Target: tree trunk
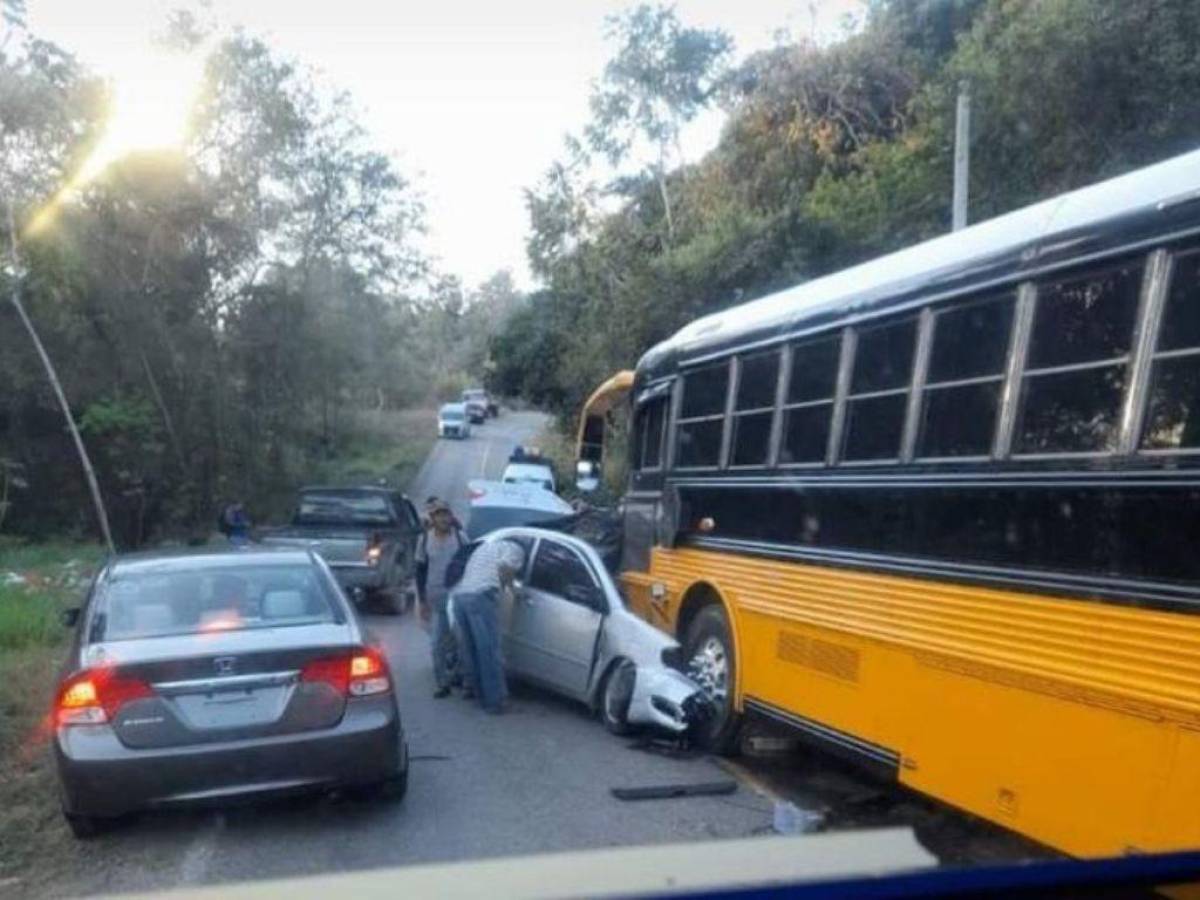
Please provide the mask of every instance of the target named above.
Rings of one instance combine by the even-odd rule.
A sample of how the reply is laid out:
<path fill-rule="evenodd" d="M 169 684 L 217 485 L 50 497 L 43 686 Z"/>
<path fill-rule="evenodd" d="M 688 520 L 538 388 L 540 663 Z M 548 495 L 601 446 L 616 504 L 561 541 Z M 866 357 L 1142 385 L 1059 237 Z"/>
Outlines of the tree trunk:
<path fill-rule="evenodd" d="M 187 480 L 187 468 L 180 443 L 168 408 L 162 395 L 144 350 L 139 350 L 139 354 L 150 389 L 163 420 L 166 431 L 183 480 Z"/>
<path fill-rule="evenodd" d="M 671 203 L 666 183 L 666 176 L 665 169 L 661 161 L 656 171 L 656 178 L 663 203 L 668 232 L 668 242 L 673 245 L 675 241 L 675 228 Z"/>
<path fill-rule="evenodd" d="M 110 553 L 115 553 L 115 547 L 104 502 L 95 473 L 53 364 L 20 298 L 21 262 L 15 220 L 11 203 L 7 207 L 10 244 L 10 254 L 13 270 L 10 299 L 18 315 L 27 331 L 42 362 L 59 403 L 80 459 L 90 491 L 103 538 Z"/>

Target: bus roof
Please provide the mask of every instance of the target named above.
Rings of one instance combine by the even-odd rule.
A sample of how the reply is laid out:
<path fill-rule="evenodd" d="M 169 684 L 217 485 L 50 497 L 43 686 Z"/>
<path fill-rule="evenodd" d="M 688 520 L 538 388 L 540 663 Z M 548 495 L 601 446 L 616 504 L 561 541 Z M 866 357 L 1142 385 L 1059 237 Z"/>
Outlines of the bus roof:
<path fill-rule="evenodd" d="M 1194 151 L 1097 184 L 1067 193 L 873 260 L 701 318 L 689 324 L 644 354 L 637 369 L 640 383 L 674 374 L 680 366 L 712 356 L 844 324 L 958 292 L 1011 282 L 1051 267 L 1200 228 L 1200 151 Z"/>

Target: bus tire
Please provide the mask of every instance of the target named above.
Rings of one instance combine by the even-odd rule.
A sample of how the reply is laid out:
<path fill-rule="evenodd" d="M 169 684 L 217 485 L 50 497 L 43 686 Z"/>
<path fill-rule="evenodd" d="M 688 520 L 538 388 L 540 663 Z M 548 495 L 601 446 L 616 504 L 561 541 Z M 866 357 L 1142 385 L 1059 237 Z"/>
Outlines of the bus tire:
<path fill-rule="evenodd" d="M 735 651 L 727 618 L 721 606 L 713 602 L 701 609 L 689 625 L 684 643 L 684 657 L 688 674 L 699 683 L 715 707 L 713 714 L 694 728 L 693 737 L 697 744 L 707 750 L 723 755 L 735 755 L 738 749 L 741 718 L 734 708 L 734 691 L 736 667 Z"/>

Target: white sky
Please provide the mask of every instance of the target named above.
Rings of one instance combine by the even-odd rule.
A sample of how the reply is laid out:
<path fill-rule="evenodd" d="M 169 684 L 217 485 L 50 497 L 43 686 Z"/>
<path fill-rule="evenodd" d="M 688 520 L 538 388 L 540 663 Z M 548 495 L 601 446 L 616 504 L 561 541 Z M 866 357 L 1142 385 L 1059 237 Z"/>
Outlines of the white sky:
<path fill-rule="evenodd" d="M 427 200 L 430 234 L 426 245 L 444 268 L 473 286 L 501 268 L 511 269 L 520 285 L 530 283 L 523 244 L 528 222 L 522 194 L 560 153 L 564 132 L 578 132 L 587 119 L 587 96 L 609 55 L 603 36 L 604 17 L 633 4 L 617 0 L 222 0 L 208 0 L 221 27 L 240 26 L 266 37 L 277 50 L 317 69 L 331 86 L 351 92 L 379 149 L 392 153 L 404 173 L 415 178 Z M 28 0 L 29 25 L 35 33 L 57 42 L 103 73 L 129 71 L 131 61 L 149 52 L 149 35 L 163 25 L 166 10 L 183 4 L 158 0 Z M 764 0 L 677 0 L 678 16 L 689 25 L 724 28 L 735 37 L 737 57 L 771 45 L 778 29 L 823 40 L 836 32 L 845 13 L 861 11 L 863 0 L 821 0 L 790 3 Z M 683 141 L 685 155 L 694 160 L 714 144 L 721 124 L 715 112 L 693 126 Z"/>

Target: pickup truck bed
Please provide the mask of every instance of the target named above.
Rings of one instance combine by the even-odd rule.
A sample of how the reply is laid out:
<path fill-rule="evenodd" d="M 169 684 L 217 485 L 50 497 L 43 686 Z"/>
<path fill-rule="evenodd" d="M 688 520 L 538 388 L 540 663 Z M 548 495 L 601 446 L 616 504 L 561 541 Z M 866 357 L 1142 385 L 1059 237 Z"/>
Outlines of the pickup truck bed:
<path fill-rule="evenodd" d="M 415 569 L 415 549 L 421 526 L 413 505 L 401 494 L 386 489 L 387 488 L 310 488 L 302 490 L 292 524 L 260 531 L 257 538 L 265 545 L 308 548 L 316 551 L 327 563 L 341 586 L 354 598 L 383 599 L 394 612 L 403 611 Z"/>

